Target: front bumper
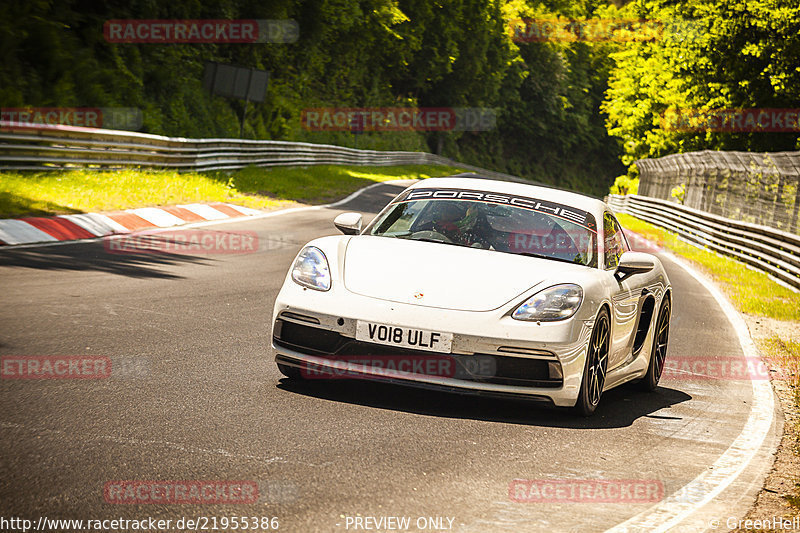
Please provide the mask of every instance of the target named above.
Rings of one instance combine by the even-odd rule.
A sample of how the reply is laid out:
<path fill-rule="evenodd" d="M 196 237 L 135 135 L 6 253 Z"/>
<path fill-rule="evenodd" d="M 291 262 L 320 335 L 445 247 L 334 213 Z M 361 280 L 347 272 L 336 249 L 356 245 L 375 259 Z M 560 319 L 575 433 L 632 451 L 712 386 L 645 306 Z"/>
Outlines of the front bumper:
<path fill-rule="evenodd" d="M 583 374 L 586 350 L 593 321 L 576 317 L 560 322 L 536 323 L 514 320 L 503 310 L 483 312 L 454 311 L 373 299 L 340 289 L 336 296 L 302 288 L 291 282 L 285 284 L 276 301 L 272 345 L 276 353 L 276 362 L 299 368 L 327 369 L 350 376 L 448 391 L 543 401 L 568 408 L 576 403 Z M 421 352 L 356 341 L 355 332 L 357 320 L 453 333 L 452 354 Z M 352 360 L 342 360 L 340 356 L 380 356 L 452 358 L 456 360 L 463 357 L 492 358 L 496 375 L 476 375 L 462 372 L 448 375 L 434 375 L 413 371 L 391 372 Z"/>
<path fill-rule="evenodd" d="M 429 390 L 460 394 L 473 395 L 503 399 L 526 400 L 555 405 L 550 396 L 531 393 L 529 388 L 507 386 L 488 386 L 487 384 L 471 383 L 456 379 L 429 376 L 424 374 L 404 373 L 394 373 L 390 374 L 375 372 L 372 368 L 360 365 L 347 365 L 347 373 L 353 375 L 360 375 L 365 379 Z M 275 358 L 275 362 L 302 370 L 310 365 L 317 369 L 327 366 L 330 361 L 323 358 L 316 358 L 299 353 L 292 354 L 278 353 Z M 343 369 L 341 365 L 331 366 L 330 370 L 341 373 Z"/>

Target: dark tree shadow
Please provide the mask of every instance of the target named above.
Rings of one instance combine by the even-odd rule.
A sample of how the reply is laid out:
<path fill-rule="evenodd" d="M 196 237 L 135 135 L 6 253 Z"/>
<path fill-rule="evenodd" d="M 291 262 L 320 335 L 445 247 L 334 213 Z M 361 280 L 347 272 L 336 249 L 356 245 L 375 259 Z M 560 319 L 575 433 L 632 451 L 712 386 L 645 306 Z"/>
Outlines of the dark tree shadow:
<path fill-rule="evenodd" d="M 79 213 L 82 211 L 52 202 L 40 200 L 36 200 L 22 196 L 16 195 L 6 192 L 0 192 L 0 219 L 5 218 L 9 218 L 35 216 L 45 216 L 59 214 L 72 214 Z"/>
<path fill-rule="evenodd" d="M 72 243 L 54 246 L 18 247 L 0 248 L 0 266 L 20 267 L 40 270 L 69 271 L 93 271 L 110 273 L 129 277 L 142 278 L 182 279 L 183 277 L 168 272 L 162 269 L 180 264 L 203 264 L 215 261 L 207 256 L 188 255 L 184 253 L 152 252 L 131 252 L 109 251 L 108 241 L 98 240 L 90 242 Z"/>
<path fill-rule="evenodd" d="M 317 205 L 334 202 L 348 196 L 352 192 L 378 182 L 367 178 L 340 175 L 338 180 L 332 180 L 327 174 L 329 165 L 280 166 L 280 171 L 293 171 L 291 178 L 292 184 L 287 187 L 285 183 L 285 177 L 272 175 L 269 168 L 251 166 L 235 171 L 214 171 L 204 172 L 205 176 L 226 186 L 232 178 L 237 191 L 241 194 Z M 319 173 L 323 174 L 321 183 Z"/>
<path fill-rule="evenodd" d="M 369 215 L 367 218 L 376 214 L 380 211 L 401 192 L 406 189 L 406 185 L 382 184 L 381 186 L 372 189 L 350 201 L 331 209 L 340 210 L 352 210 L 361 212 Z"/>
<path fill-rule="evenodd" d="M 276 386 L 285 391 L 325 400 L 361 405 L 382 409 L 449 418 L 467 419 L 548 427 L 595 429 L 627 427 L 641 417 L 680 419 L 680 416 L 653 415 L 656 411 L 690 400 L 691 396 L 676 389 L 660 387 L 651 393 L 642 392 L 630 385 L 621 386 L 604 393 L 600 404 L 592 417 L 585 418 L 574 415 L 569 409 L 550 407 L 543 404 L 524 400 L 509 400 L 442 392 L 364 380 L 315 380 L 295 381 L 284 378 Z"/>

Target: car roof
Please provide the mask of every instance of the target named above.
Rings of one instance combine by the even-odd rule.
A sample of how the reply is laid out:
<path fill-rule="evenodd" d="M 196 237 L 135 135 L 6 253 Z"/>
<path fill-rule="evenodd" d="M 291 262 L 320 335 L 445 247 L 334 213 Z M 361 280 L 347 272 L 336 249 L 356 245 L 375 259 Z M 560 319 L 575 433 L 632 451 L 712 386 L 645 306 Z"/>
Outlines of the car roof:
<path fill-rule="evenodd" d="M 560 189 L 507 181 L 502 181 L 489 178 L 485 178 L 475 174 L 460 174 L 448 177 L 428 178 L 415 183 L 411 188 L 429 188 L 433 187 L 448 188 L 460 188 L 507 194 L 511 194 L 550 201 L 581 209 L 594 215 L 598 220 L 602 220 L 603 212 L 609 209 L 603 201 L 586 195 Z"/>

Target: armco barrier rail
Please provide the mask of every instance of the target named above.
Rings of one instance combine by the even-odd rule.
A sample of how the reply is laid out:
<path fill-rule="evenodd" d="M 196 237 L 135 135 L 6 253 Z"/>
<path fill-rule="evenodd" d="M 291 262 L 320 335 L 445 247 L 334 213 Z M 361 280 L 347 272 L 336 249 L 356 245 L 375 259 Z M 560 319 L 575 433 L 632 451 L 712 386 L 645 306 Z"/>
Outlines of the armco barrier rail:
<path fill-rule="evenodd" d="M 642 195 L 669 201 L 676 195 L 683 196 L 683 205 L 731 219 L 773 227 L 785 231 L 800 234 L 800 151 L 790 152 L 764 152 L 712 151 L 711 150 L 673 154 L 659 158 L 635 161 L 640 173 L 638 192 Z"/>
<path fill-rule="evenodd" d="M 239 169 L 251 165 L 263 167 L 274 166 L 301 166 L 327 164 L 366 165 L 382 166 L 416 164 L 440 164 L 456 166 L 478 172 L 488 177 L 505 180 L 524 181 L 520 178 L 467 165 L 434 154 L 419 152 L 362 150 L 323 144 L 261 140 L 171 138 L 162 136 L 123 131 L 65 126 L 39 125 L 21 125 L 0 121 L 0 170 L 51 170 L 76 168 L 115 169 L 137 167 L 203 171 Z"/>
<path fill-rule="evenodd" d="M 609 206 L 617 212 L 626 213 L 673 232 L 689 242 L 704 246 L 723 254 L 731 256 L 745 263 L 765 272 L 791 286 L 800 288 L 800 236 L 765 226 L 733 220 L 664 200 L 639 195 L 611 195 L 608 199 Z"/>

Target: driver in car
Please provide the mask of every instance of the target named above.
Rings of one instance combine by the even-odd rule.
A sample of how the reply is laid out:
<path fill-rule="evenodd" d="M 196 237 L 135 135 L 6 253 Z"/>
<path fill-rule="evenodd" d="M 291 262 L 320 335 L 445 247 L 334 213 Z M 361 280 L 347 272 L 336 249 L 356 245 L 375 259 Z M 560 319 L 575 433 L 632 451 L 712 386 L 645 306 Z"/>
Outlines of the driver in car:
<path fill-rule="evenodd" d="M 459 204 L 463 202 L 444 201 L 440 207 L 438 219 L 433 223 L 433 230 L 443 235 L 453 242 L 461 245 L 488 248 L 489 246 L 483 234 L 481 221 L 482 217 L 477 204 L 468 201 L 466 208 Z"/>

